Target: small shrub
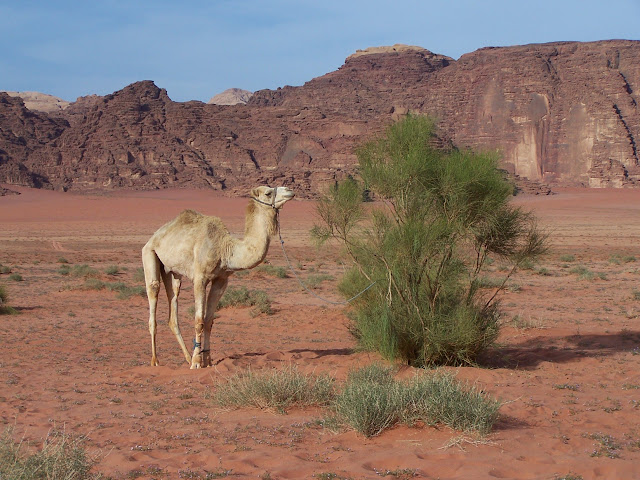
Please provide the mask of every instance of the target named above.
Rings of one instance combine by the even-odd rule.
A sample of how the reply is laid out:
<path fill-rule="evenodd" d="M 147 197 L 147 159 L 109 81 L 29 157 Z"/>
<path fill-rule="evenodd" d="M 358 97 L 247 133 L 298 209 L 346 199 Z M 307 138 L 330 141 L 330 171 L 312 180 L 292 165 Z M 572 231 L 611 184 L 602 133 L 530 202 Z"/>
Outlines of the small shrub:
<path fill-rule="evenodd" d="M 394 380 L 390 369 L 374 365 L 361 370 L 350 373 L 344 388 L 335 401 L 335 410 L 339 417 L 359 432 L 367 436 L 377 435 L 394 424 L 400 422 L 412 425 L 418 422 L 429 424 L 443 423 L 453 428 L 485 434 L 489 432 L 496 421 L 500 404 L 473 388 L 466 388 L 449 374 L 417 375 L 407 383 Z"/>
<path fill-rule="evenodd" d="M 106 267 L 105 272 L 107 275 L 111 275 L 114 276 L 120 273 L 121 271 L 119 266 L 115 265 L 111 265 L 111 266 Z"/>
<path fill-rule="evenodd" d="M 62 264 L 58 269 L 57 271 L 60 275 L 64 275 L 65 276 L 70 274 L 71 268 L 70 266 L 66 264 Z"/>
<path fill-rule="evenodd" d="M 4 274 L 11 273 L 11 268 L 7 266 L 1 265 L 0 266 L 0 274 Z"/>
<path fill-rule="evenodd" d="M 250 290 L 245 287 L 229 287 L 219 302 L 219 308 L 223 308 L 231 306 L 250 306 L 255 307 L 250 311 L 253 316 L 263 313 L 269 315 L 273 313 L 271 306 L 271 302 L 266 292 L 259 290 Z"/>
<path fill-rule="evenodd" d="M 639 300 L 640 302 L 640 291 L 638 290 L 633 290 L 632 294 L 632 298 L 635 300 Z"/>
<path fill-rule="evenodd" d="M 268 408 L 283 412 L 288 408 L 294 406 L 317 406 L 326 405 L 332 400 L 334 393 L 334 380 L 326 375 L 305 375 L 299 372 L 294 365 L 283 369 L 261 374 L 254 373 L 250 370 L 236 374 L 223 384 L 218 386 L 213 397 L 214 403 L 222 407 L 231 407 L 235 408 L 246 407 Z"/>
<path fill-rule="evenodd" d="M 575 256 L 571 254 L 564 254 L 560 256 L 560 260 L 564 262 L 571 262 L 575 261 Z"/>
<path fill-rule="evenodd" d="M 579 266 L 572 267 L 569 271 L 570 273 L 578 275 L 579 279 L 584 280 L 592 280 L 595 276 L 596 275 L 585 266 L 581 265 L 577 265 Z"/>
<path fill-rule="evenodd" d="M 80 265 L 75 265 L 71 267 L 71 272 L 72 276 L 77 277 L 100 277 L 100 272 L 94 268 L 90 267 L 86 264 L 82 264 Z"/>
<path fill-rule="evenodd" d="M 85 290 L 101 290 L 105 288 L 105 283 L 101 280 L 97 278 L 89 277 L 87 278 L 86 278 L 82 288 Z"/>
<path fill-rule="evenodd" d="M 17 310 L 7 304 L 9 297 L 4 286 L 0 284 L 0 315 L 6 315 L 17 314 L 18 312 Z"/>
<path fill-rule="evenodd" d="M 627 263 L 634 262 L 637 260 L 635 256 L 631 255 L 614 254 L 610 256 L 609 261 L 610 263 L 618 265 L 622 263 Z"/>
<path fill-rule="evenodd" d="M 138 267 L 135 271 L 133 277 L 134 282 L 139 282 L 144 283 L 145 281 L 144 270 L 142 267 Z"/>
<path fill-rule="evenodd" d="M 17 282 L 23 281 L 23 278 L 20 274 L 16 273 L 12 273 L 9 277 L 10 280 L 15 281 L 19 281 Z"/>
<path fill-rule="evenodd" d="M 311 289 L 315 289 L 319 287 L 322 283 L 326 281 L 330 281 L 336 279 L 332 275 L 326 274 L 310 274 L 307 278 L 305 282 L 306 286 Z"/>
<path fill-rule="evenodd" d="M 144 297 L 146 296 L 146 288 L 143 286 L 129 286 L 123 282 L 116 282 L 112 283 L 109 283 L 105 285 L 108 290 L 118 292 L 117 298 L 122 299 L 128 299 L 136 295 Z"/>
<path fill-rule="evenodd" d="M 67 259 L 63 257 L 59 257 L 57 261 L 57 263 L 66 264 L 68 264 L 69 263 Z"/>
<path fill-rule="evenodd" d="M 285 267 L 280 266 L 276 266 L 268 264 L 264 264 L 257 267 L 256 271 L 278 278 L 288 278 L 287 271 Z"/>
<path fill-rule="evenodd" d="M 45 440 L 41 450 L 31 454 L 25 452 L 21 442 L 17 443 L 13 440 L 13 432 L 8 428 L 0 438 L 0 478 L 16 480 L 79 480 L 96 479 L 100 476 L 89 473 L 95 461 L 90 459 L 85 451 L 81 440 L 75 439 L 68 435 L 59 433 L 50 433 Z"/>

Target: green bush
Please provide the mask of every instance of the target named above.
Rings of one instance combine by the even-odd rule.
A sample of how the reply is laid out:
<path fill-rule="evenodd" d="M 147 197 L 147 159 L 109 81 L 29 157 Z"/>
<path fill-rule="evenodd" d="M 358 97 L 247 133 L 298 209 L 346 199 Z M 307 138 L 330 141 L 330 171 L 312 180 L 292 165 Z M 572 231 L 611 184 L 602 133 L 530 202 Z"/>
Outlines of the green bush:
<path fill-rule="evenodd" d="M 250 306 L 255 307 L 251 310 L 251 314 L 253 317 L 262 313 L 269 315 L 273 313 L 271 306 L 271 302 L 266 292 L 259 290 L 250 290 L 245 287 L 231 287 L 226 290 L 219 303 L 218 308 L 223 308 L 231 306 Z"/>
<path fill-rule="evenodd" d="M 11 268 L 7 266 L 6 266 L 0 264 L 0 274 L 2 274 L 11 273 Z"/>
<path fill-rule="evenodd" d="M 271 408 L 283 412 L 288 408 L 294 406 L 319 406 L 326 405 L 333 399 L 334 391 L 334 381 L 331 377 L 324 375 L 305 375 L 299 372 L 294 365 L 280 370 L 274 370 L 268 373 L 255 373 L 250 370 L 235 375 L 223 384 L 219 385 L 213 397 L 214 403 L 222 407 L 231 407 L 235 408 L 244 407 Z"/>
<path fill-rule="evenodd" d="M 23 281 L 23 277 L 20 274 L 16 273 L 12 273 L 9 277 L 10 280 L 15 281 Z"/>
<path fill-rule="evenodd" d="M 392 369 L 376 365 L 372 365 L 350 373 L 343 390 L 337 395 L 334 408 L 339 418 L 357 431 L 367 436 L 374 436 L 397 423 L 413 425 L 419 422 L 430 425 L 443 424 L 459 430 L 476 432 L 482 434 L 488 433 L 497 419 L 500 403 L 475 389 L 466 387 L 448 374 L 421 374 L 406 382 L 394 381 Z"/>
<path fill-rule="evenodd" d="M 41 450 L 30 454 L 23 447 L 22 443 L 18 443 L 13 440 L 13 433 L 11 429 L 7 429 L 0 438 L 0 478 L 10 480 L 86 480 L 100 477 L 90 473 L 94 461 L 88 457 L 81 441 L 64 434 L 54 433 L 49 434 L 43 445 Z"/>
<path fill-rule="evenodd" d="M 510 276 L 522 265 L 528 266 L 546 250 L 546 236 L 538 232 L 533 216 L 509 204 L 513 189 L 498 169 L 496 156 L 452 149 L 444 151 L 433 147 L 435 127 L 432 121 L 425 117 L 409 116 L 388 129 L 385 136 L 367 143 L 358 150 L 360 181 L 350 178 L 337 184 L 318 202 L 318 213 L 323 223 L 314 227 L 312 233 L 320 243 L 333 238 L 342 243 L 353 265 L 340 282 L 339 289 L 346 298 L 352 298 L 373 283 L 373 287 L 353 301 L 352 331 L 364 349 L 380 351 L 387 359 L 401 359 L 412 365 L 469 364 L 496 340 L 499 329 L 498 293 L 504 289 Z M 490 292 L 485 289 L 484 268 L 489 256 L 498 257 L 509 266 L 502 279 L 494 283 Z M 364 209 L 365 192 L 383 201 L 383 206 Z"/>

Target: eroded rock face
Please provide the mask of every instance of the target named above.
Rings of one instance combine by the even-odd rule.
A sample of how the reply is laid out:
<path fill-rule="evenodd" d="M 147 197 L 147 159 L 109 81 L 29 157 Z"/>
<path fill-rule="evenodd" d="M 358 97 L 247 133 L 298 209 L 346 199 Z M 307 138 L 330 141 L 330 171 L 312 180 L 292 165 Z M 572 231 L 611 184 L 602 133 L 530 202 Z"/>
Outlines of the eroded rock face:
<path fill-rule="evenodd" d="M 230 88 L 214 96 L 207 102 L 208 104 L 225 105 L 229 105 L 246 104 L 253 94 L 252 92 L 246 90 L 235 88 Z"/>
<path fill-rule="evenodd" d="M 240 192 L 257 183 L 277 183 L 294 187 L 300 196 L 312 195 L 346 175 L 355 173 L 354 147 L 409 112 L 428 113 L 439 119 L 442 145 L 501 150 L 504 168 L 531 192 L 539 182 L 566 185 L 627 187 L 640 185 L 637 144 L 640 133 L 640 111 L 637 104 L 640 85 L 640 41 L 611 41 L 589 43 L 562 43 L 482 49 L 455 60 L 420 48 L 400 46 L 369 49 L 350 56 L 338 70 L 314 79 L 304 85 L 256 92 L 245 104 L 226 106 L 197 102 L 175 103 L 151 81 L 138 82 L 105 97 L 83 97 L 55 117 L 28 111 L 19 99 L 0 94 L 0 181 L 83 191 L 129 188 L 143 189 L 183 186 Z"/>
<path fill-rule="evenodd" d="M 7 94 L 14 97 L 21 97 L 25 105 L 29 110 L 50 113 L 57 113 L 67 108 L 72 103 L 55 96 L 43 93 L 30 91 L 18 92 L 6 91 Z"/>

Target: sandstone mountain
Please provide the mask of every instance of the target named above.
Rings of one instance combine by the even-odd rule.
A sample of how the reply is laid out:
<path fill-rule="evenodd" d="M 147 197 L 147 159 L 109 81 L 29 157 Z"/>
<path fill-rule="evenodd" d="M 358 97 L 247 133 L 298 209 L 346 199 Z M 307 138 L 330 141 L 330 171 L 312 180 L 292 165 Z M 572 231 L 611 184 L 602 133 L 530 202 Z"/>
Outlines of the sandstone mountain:
<path fill-rule="evenodd" d="M 246 90 L 235 88 L 230 88 L 214 96 L 207 102 L 208 104 L 225 105 L 229 105 L 246 104 L 253 94 L 252 92 Z"/>
<path fill-rule="evenodd" d="M 247 104 L 217 105 L 198 102 L 175 103 L 151 81 L 138 82 L 105 97 L 83 97 L 54 117 L 28 110 L 19 99 L 0 93 L 0 182 L 82 191 L 183 186 L 244 192 L 248 184 L 276 182 L 292 186 L 302 195 L 312 195 L 340 177 L 356 172 L 354 147 L 408 112 L 427 113 L 439 119 L 441 142 L 467 148 L 501 150 L 504 168 L 525 184 L 544 182 L 549 184 L 626 187 L 640 185 L 640 168 L 637 145 L 640 134 L 640 42 L 619 40 L 588 43 L 569 42 L 481 49 L 456 60 L 418 47 L 378 47 L 356 52 L 336 71 L 314 79 L 301 86 L 254 92 Z"/>

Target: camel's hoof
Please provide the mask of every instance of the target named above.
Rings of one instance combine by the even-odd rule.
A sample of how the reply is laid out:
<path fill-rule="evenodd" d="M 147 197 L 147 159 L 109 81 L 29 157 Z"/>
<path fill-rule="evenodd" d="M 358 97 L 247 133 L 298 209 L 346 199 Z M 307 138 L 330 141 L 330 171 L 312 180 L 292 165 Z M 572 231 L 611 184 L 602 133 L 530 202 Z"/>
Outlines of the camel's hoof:
<path fill-rule="evenodd" d="M 150 365 L 153 367 L 154 366 L 159 366 L 159 363 L 157 359 L 156 358 L 152 358 L 151 363 L 150 361 Z"/>

